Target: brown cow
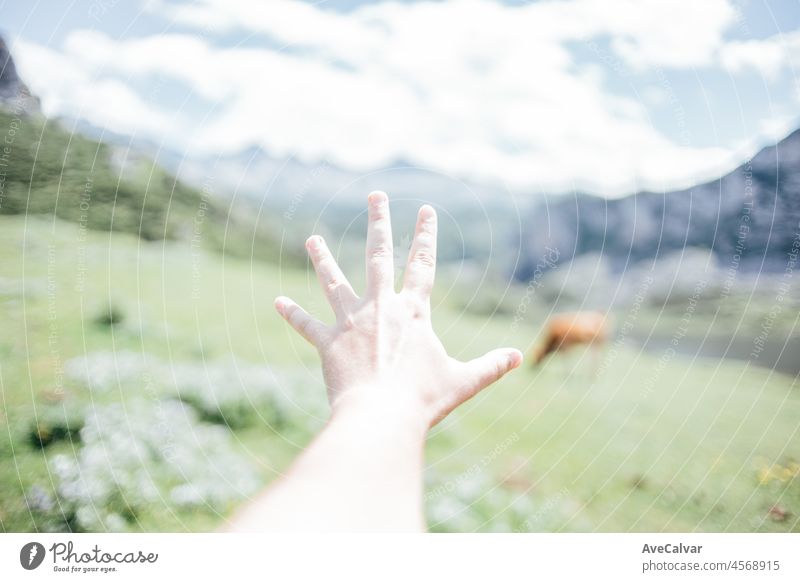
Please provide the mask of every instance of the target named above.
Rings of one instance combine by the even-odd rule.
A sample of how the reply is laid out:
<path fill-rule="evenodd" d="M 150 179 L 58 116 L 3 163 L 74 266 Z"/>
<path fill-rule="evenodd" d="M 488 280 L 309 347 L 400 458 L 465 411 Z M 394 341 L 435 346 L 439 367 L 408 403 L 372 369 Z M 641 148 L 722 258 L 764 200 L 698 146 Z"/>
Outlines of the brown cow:
<path fill-rule="evenodd" d="M 544 340 L 538 349 L 534 350 L 531 356 L 532 365 L 538 365 L 549 355 L 560 351 L 564 351 L 574 346 L 585 345 L 598 348 L 606 343 L 608 336 L 608 329 L 607 316 L 601 312 L 584 311 L 586 312 L 563 313 L 552 316 L 545 327 Z"/>

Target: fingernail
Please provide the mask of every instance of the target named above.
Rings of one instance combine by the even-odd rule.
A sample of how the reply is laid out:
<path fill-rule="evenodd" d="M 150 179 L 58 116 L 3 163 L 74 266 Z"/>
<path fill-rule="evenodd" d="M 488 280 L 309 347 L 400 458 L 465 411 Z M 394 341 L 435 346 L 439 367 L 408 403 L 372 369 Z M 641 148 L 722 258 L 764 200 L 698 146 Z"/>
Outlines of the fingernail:
<path fill-rule="evenodd" d="M 285 314 L 286 300 L 285 298 L 281 296 L 282 297 L 277 297 L 274 302 L 274 305 L 276 309 L 280 314 Z"/>
<path fill-rule="evenodd" d="M 385 192 L 379 191 L 372 191 L 368 197 L 368 201 L 371 205 L 378 206 L 386 202 L 388 198 Z"/>
<path fill-rule="evenodd" d="M 435 211 L 432 206 L 425 204 L 420 209 L 420 218 L 426 222 L 431 222 L 435 219 L 435 215 L 436 215 Z"/>
<path fill-rule="evenodd" d="M 315 250 L 319 250 L 321 246 L 322 242 L 322 238 L 317 235 L 312 235 L 307 241 L 307 245 L 309 249 Z"/>

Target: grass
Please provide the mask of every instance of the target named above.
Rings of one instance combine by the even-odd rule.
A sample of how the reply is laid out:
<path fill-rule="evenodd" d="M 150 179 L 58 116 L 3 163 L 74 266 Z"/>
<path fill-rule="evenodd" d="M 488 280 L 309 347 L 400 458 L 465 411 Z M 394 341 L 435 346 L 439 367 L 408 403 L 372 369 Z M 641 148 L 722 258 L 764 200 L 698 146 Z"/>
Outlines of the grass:
<path fill-rule="evenodd" d="M 479 478 L 490 484 L 472 494 L 476 511 L 470 520 L 431 524 L 434 529 L 493 529 L 495 514 L 521 498 L 531 503 L 521 529 L 559 531 L 800 531 L 800 394 L 796 379 L 737 362 L 643 353 L 624 341 L 604 354 L 598 378 L 592 378 L 589 354 L 575 353 L 536 369 L 522 368 L 457 411 L 433 431 L 428 447 L 428 466 L 439 482 L 458 488 Z M 72 357 L 101 350 L 144 352 L 166 361 L 198 361 L 234 355 L 244 361 L 304 369 L 308 391 L 321 391 L 316 354 L 281 321 L 271 306 L 276 294 L 288 295 L 330 320 L 312 273 L 300 269 L 225 257 L 192 248 L 189 243 L 141 240 L 131 236 L 81 230 L 77 225 L 43 218 L 0 217 L 0 519 L 3 531 L 31 531 L 40 526 L 26 507 L 25 494 L 34 484 L 53 489 L 46 459 L 60 452 L 72 455 L 74 444 L 67 438 L 41 449 L 29 437 L 31 425 L 48 403 L 110 402 L 131 397 L 120 389 L 91 395 L 63 375 L 63 364 Z M 530 347 L 537 335 L 535 312 L 520 326 L 512 325 L 511 315 L 480 316 L 461 309 L 441 280 L 435 303 L 434 325 L 452 354 L 467 359 L 499 345 Z M 307 438 L 257 425 L 235 430 L 234 442 L 256 467 L 264 483 L 275 477 L 306 444 Z M 137 515 L 137 528 L 146 531 L 205 531 L 218 526 L 224 518 L 213 511 L 169 509 Z M 495 489 L 507 492 L 500 502 L 481 504 Z"/>

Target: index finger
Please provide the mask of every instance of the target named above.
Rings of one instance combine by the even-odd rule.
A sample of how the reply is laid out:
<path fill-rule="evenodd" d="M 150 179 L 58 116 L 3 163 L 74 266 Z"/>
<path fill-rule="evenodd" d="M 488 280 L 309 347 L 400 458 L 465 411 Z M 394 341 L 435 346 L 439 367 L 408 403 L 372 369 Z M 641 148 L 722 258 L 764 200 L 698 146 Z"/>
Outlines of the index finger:
<path fill-rule="evenodd" d="M 369 293 L 376 294 L 394 288 L 393 242 L 388 197 L 384 192 L 377 191 L 371 193 L 368 198 L 368 226 L 366 255 L 367 285 Z"/>

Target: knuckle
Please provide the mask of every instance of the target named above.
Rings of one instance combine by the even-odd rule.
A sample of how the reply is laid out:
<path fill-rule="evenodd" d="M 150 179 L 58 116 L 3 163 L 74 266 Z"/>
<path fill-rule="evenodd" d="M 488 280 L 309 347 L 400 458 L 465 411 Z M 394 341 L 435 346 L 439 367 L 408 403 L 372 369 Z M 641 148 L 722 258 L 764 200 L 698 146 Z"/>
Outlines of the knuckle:
<path fill-rule="evenodd" d="M 495 381 L 502 377 L 503 373 L 504 373 L 504 369 L 503 365 L 499 362 L 496 362 L 494 368 L 494 373 L 493 377 L 494 381 Z"/>
<path fill-rule="evenodd" d="M 330 278 L 325 284 L 325 291 L 329 294 L 334 294 L 340 289 L 342 285 L 342 281 L 337 278 Z"/>
<path fill-rule="evenodd" d="M 379 204 L 370 206 L 370 217 L 373 222 L 379 222 L 387 218 L 388 214 L 388 204 Z"/>
<path fill-rule="evenodd" d="M 434 267 L 436 260 L 434 255 L 429 250 L 421 249 L 416 252 L 414 256 L 413 261 L 417 264 L 426 267 Z"/>
<path fill-rule="evenodd" d="M 379 244 L 372 247 L 369 252 L 369 257 L 372 259 L 383 259 L 392 255 L 392 251 L 389 245 L 383 244 Z"/>
<path fill-rule="evenodd" d="M 435 226 L 433 222 L 425 221 L 419 225 L 419 237 L 427 237 L 434 238 L 433 236 L 435 232 Z"/>

